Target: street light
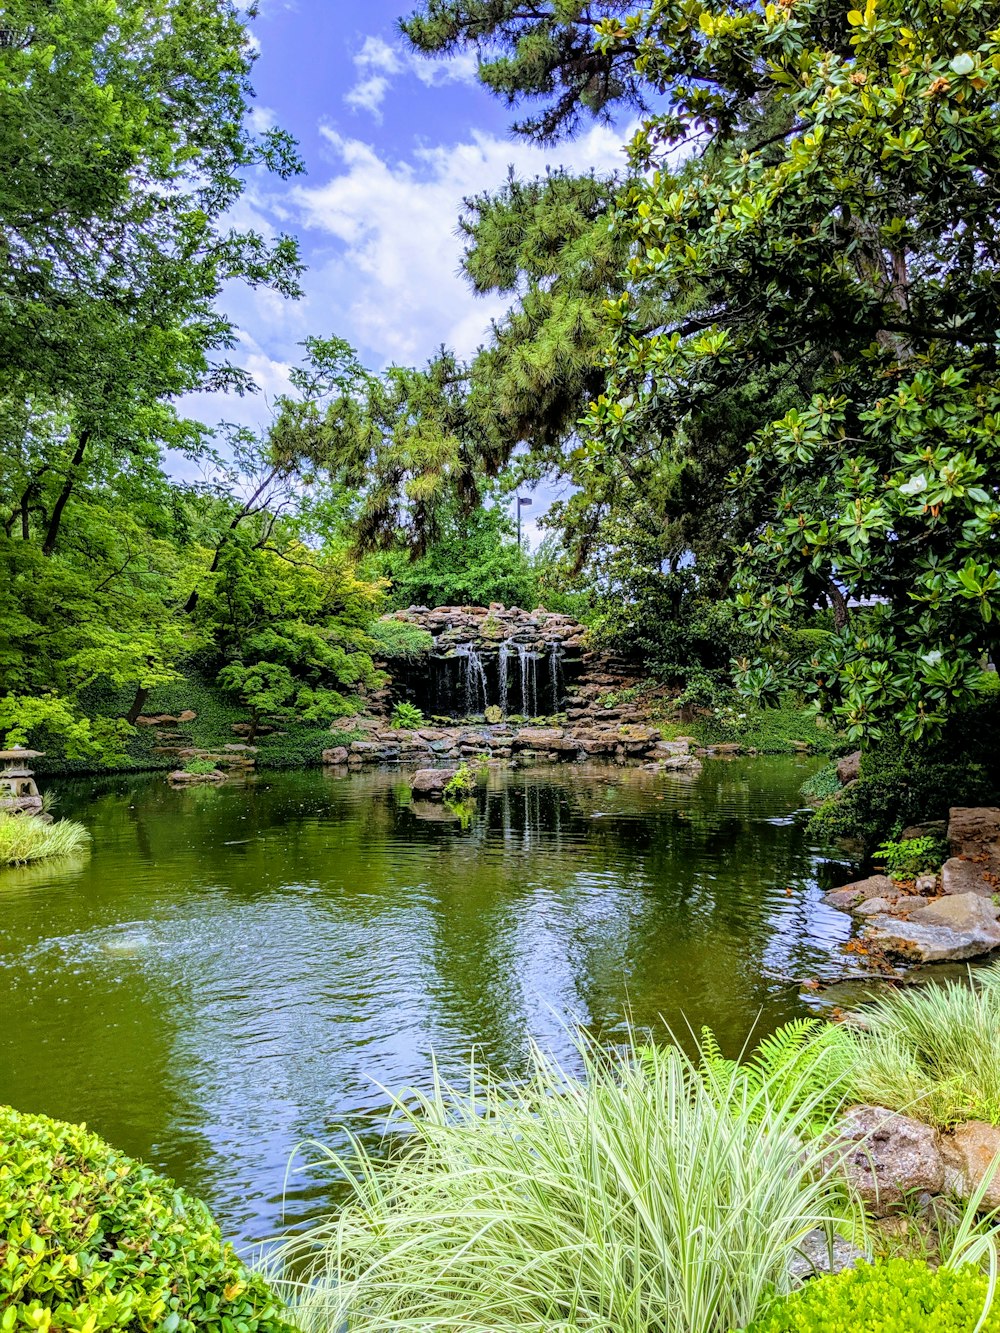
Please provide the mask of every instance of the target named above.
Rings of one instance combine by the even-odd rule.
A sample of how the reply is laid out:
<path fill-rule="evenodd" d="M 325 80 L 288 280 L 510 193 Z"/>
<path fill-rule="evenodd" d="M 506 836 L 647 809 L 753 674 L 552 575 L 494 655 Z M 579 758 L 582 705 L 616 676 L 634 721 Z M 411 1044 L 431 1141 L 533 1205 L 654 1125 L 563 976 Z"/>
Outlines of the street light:
<path fill-rule="evenodd" d="M 516 496 L 517 512 L 517 538 L 519 550 L 521 548 L 522 540 L 522 536 L 521 513 L 522 507 L 529 506 L 533 503 L 532 499 L 528 497 Z"/>

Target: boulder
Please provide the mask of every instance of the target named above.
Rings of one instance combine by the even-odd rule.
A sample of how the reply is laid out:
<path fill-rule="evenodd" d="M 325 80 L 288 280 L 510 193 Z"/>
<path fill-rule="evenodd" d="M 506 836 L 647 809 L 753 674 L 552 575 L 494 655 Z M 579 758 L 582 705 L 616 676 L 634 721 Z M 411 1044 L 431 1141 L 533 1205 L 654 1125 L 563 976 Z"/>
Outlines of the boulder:
<path fill-rule="evenodd" d="M 324 765 L 342 765 L 348 762 L 349 752 L 345 745 L 323 750 L 322 758 Z"/>
<path fill-rule="evenodd" d="M 565 733 L 562 728 L 523 728 L 515 733 L 513 743 L 515 749 L 549 749 L 554 748 L 553 743 L 562 739 Z"/>
<path fill-rule="evenodd" d="M 455 775 L 456 770 L 450 769 L 425 768 L 415 772 L 410 781 L 411 793 L 414 798 L 422 798 L 426 800 L 443 800 L 445 787 Z"/>
<path fill-rule="evenodd" d="M 924 1123 L 881 1107 L 865 1105 L 851 1108 L 838 1125 L 830 1143 L 831 1154 L 825 1161 L 842 1172 L 869 1212 L 878 1217 L 886 1216 L 913 1192 L 940 1193 L 945 1185 L 945 1170 L 937 1131 Z"/>
<path fill-rule="evenodd" d="M 1000 1128 L 981 1121 L 969 1121 L 955 1127 L 952 1131 L 941 1136 L 940 1145 L 945 1168 L 945 1184 L 948 1190 L 966 1201 L 980 1186 L 1000 1150 Z M 982 1202 L 981 1211 L 990 1211 L 1000 1207 L 1000 1169 L 994 1168 Z"/>
<path fill-rule="evenodd" d="M 838 910 L 851 911 L 861 902 L 874 898 L 891 898 L 895 896 L 894 886 L 889 877 L 884 875 L 873 875 L 863 880 L 832 890 L 824 895 L 824 902 Z"/>
<path fill-rule="evenodd" d="M 859 916 L 876 916 L 890 914 L 895 910 L 897 900 L 891 900 L 884 897 L 876 897 L 863 900 L 851 909 L 853 914 Z"/>
<path fill-rule="evenodd" d="M 179 723 L 186 723 L 195 720 L 197 717 L 197 711 L 190 709 L 186 709 L 179 713 L 177 719 Z"/>
<path fill-rule="evenodd" d="M 861 751 L 859 750 L 842 758 L 837 762 L 836 769 L 838 779 L 843 786 L 858 779 L 860 775 L 861 757 Z"/>
<path fill-rule="evenodd" d="M 1000 926 L 996 921 L 997 911 L 990 902 L 972 893 L 950 898 L 941 898 L 918 910 L 912 920 L 886 915 L 872 918 L 865 932 L 865 940 L 875 944 L 886 954 L 906 962 L 924 962 L 957 961 L 982 956 L 1000 947 Z"/>
<path fill-rule="evenodd" d="M 685 772 L 693 774 L 700 773 L 703 769 L 703 763 L 694 755 L 681 754 L 658 761 L 656 766 L 659 771 L 666 772 Z"/>
<path fill-rule="evenodd" d="M 651 757 L 659 759 L 672 758 L 690 754 L 690 743 L 686 740 L 665 741 L 661 740 L 652 745 Z"/>

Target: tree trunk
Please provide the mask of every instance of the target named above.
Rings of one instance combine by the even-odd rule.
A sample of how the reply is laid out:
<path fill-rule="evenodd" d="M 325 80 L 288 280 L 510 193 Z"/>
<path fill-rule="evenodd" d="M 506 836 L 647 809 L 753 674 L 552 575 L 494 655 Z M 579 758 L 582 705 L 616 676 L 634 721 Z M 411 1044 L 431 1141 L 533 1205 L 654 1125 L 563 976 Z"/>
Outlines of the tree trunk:
<path fill-rule="evenodd" d="M 131 725 L 134 726 L 138 717 L 140 716 L 148 698 L 150 691 L 147 687 L 138 686 L 132 703 L 128 711 L 125 716 L 125 720 Z"/>
<path fill-rule="evenodd" d="M 846 627 L 850 619 L 850 613 L 844 596 L 833 580 L 828 580 L 828 594 L 834 614 L 835 627 L 838 631 Z"/>
<path fill-rule="evenodd" d="M 76 482 L 78 469 L 83 461 L 90 438 L 90 429 L 84 429 L 80 434 L 76 449 L 67 472 L 63 487 L 56 501 L 46 533 L 42 548 L 43 555 L 50 556 L 55 546 L 64 510 L 70 498 Z"/>

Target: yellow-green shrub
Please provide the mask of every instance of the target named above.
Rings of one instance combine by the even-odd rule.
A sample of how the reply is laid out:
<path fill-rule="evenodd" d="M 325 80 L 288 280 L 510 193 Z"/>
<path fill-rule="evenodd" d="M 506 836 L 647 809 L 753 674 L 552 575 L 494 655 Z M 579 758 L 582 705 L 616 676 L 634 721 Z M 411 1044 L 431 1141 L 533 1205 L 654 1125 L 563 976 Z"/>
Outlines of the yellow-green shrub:
<path fill-rule="evenodd" d="M 148 1168 L 112 1148 L 84 1126 L 74 1126 L 0 1106 L 0 1330 L 4 1333 L 111 1333 L 291 1333 L 279 1301 L 260 1277 L 250 1274 L 223 1239 L 206 1206 Z"/>
<path fill-rule="evenodd" d="M 744 1333 L 972 1333 L 983 1313 L 989 1287 L 986 1277 L 974 1266 L 932 1269 L 921 1260 L 891 1259 L 871 1266 L 865 1265 L 810 1282 L 772 1306 L 768 1313 L 748 1326 Z M 991 1309 L 981 1327 L 981 1333 L 996 1333 L 1000 1328 L 1000 1309 Z"/>

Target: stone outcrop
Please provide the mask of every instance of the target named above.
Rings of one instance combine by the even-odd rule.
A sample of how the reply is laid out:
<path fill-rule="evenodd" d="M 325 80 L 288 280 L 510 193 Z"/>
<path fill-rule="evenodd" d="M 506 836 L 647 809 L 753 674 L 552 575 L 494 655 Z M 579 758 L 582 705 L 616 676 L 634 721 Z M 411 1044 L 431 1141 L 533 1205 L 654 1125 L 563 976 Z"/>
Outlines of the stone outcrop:
<path fill-rule="evenodd" d="M 1000 1128 L 981 1121 L 969 1121 L 957 1126 L 950 1132 L 941 1135 L 940 1144 L 945 1170 L 945 1184 L 948 1191 L 963 1199 L 969 1199 L 982 1184 L 1000 1149 Z M 990 1211 L 1000 1207 L 1000 1170 L 994 1169 L 982 1200 L 981 1211 Z"/>
<path fill-rule="evenodd" d="M 942 868 L 942 886 L 945 893 L 951 895 L 973 893 L 989 898 L 1000 890 L 1000 807 L 954 807 L 949 811 L 948 840 L 951 855 Z"/>
<path fill-rule="evenodd" d="M 861 756 L 860 750 L 841 758 L 837 763 L 836 770 L 838 779 L 842 785 L 846 785 L 858 779 L 860 774 Z"/>
<path fill-rule="evenodd" d="M 945 1186 L 945 1168 L 940 1149 L 938 1132 L 927 1124 L 879 1106 L 858 1106 L 849 1110 L 838 1125 L 830 1144 L 831 1156 L 827 1158 L 827 1166 L 834 1166 L 843 1173 L 870 1213 L 883 1218 L 914 1192 L 941 1193 Z"/>
<path fill-rule="evenodd" d="M 414 798 L 426 801 L 443 801 L 446 787 L 454 777 L 457 770 L 453 769 L 434 768 L 420 769 L 414 773 L 410 781 L 411 793 Z"/>
<path fill-rule="evenodd" d="M 984 1212 L 1000 1207 L 1000 1171 L 992 1166 L 1000 1149 L 1000 1128 L 981 1121 L 967 1121 L 944 1133 L 923 1122 L 883 1107 L 866 1105 L 850 1108 L 834 1130 L 825 1164 L 842 1172 L 872 1215 L 885 1218 L 906 1201 L 907 1196 L 949 1194 L 964 1203 L 974 1195 L 989 1173 L 991 1177 L 979 1207 Z"/>
<path fill-rule="evenodd" d="M 539 608 L 530 612 L 496 603 L 487 606 L 409 607 L 385 618 L 414 625 L 432 635 L 433 648 L 416 661 L 394 661 L 387 665 L 393 683 L 382 701 L 386 713 L 394 702 L 406 699 L 434 719 L 487 715 L 499 718 L 541 719 L 563 714 L 571 725 L 637 722 L 648 717 L 648 702 L 663 689 L 643 691 L 643 702 L 632 696 L 643 681 L 638 667 L 622 659 L 595 651 L 588 643 L 586 629 L 571 617 Z"/>
<path fill-rule="evenodd" d="M 224 783 L 227 779 L 227 775 L 219 770 L 214 770 L 208 773 L 191 773 L 184 770 L 176 770 L 168 773 L 168 782 L 173 786 L 184 786 L 214 784 Z"/>
<path fill-rule="evenodd" d="M 913 883 L 898 883 L 880 874 L 825 894 L 825 900 L 830 906 L 854 914 L 865 922 L 862 953 L 906 964 L 969 960 L 1000 948 L 1000 809 L 955 807 L 951 810 L 947 831 L 952 858 L 945 862 L 940 875 L 922 874 Z M 906 830 L 907 835 L 917 837 L 938 831 L 937 826 L 921 826 Z"/>
<path fill-rule="evenodd" d="M 323 751 L 324 764 L 355 769 L 372 764 L 396 764 L 421 768 L 455 765 L 463 761 L 479 758 L 525 764 L 540 762 L 581 762 L 594 759 L 622 764 L 637 763 L 652 771 L 696 776 L 703 768 L 688 739 L 664 743 L 656 727 L 623 723 L 525 727 L 502 723 L 396 729 L 380 718 L 347 718 L 333 722 L 333 731 L 362 732 L 365 738 Z"/>

